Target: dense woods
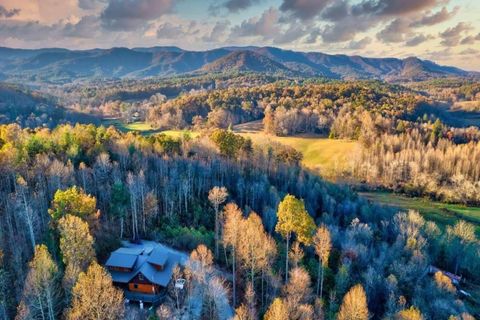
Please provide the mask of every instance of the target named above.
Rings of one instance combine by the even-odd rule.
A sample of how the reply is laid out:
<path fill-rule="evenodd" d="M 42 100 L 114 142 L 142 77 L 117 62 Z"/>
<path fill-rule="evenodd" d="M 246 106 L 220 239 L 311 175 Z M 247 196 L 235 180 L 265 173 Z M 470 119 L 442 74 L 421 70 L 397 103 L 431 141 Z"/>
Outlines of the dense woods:
<path fill-rule="evenodd" d="M 407 317 L 411 313 L 427 319 L 467 318 L 476 310 L 445 277 L 429 275 L 430 264 L 462 275 L 465 282 L 479 284 L 480 246 L 474 226 L 463 221 L 443 230 L 414 211 L 402 212 L 376 206 L 359 197 L 348 188 L 331 184 L 301 168 L 295 150 L 273 146 L 266 148 L 257 146 L 227 130 L 218 129 L 211 134 L 192 139 L 188 136 L 173 138 L 160 134 L 147 137 L 92 125 L 59 126 L 52 130 L 41 128 L 30 130 L 11 124 L 0 127 L 0 218 L 1 230 L 0 311 L 4 318 L 31 319 L 93 319 L 104 313 L 108 319 L 120 319 L 125 313 L 122 297 L 101 265 L 110 251 L 118 247 L 119 239 L 150 239 L 167 243 L 181 250 L 192 251 L 189 265 L 178 271 L 189 282 L 183 301 L 191 301 L 188 297 L 202 297 L 201 317 L 212 319 L 224 315 L 230 302 L 238 319 L 352 319 L 353 309 L 357 315 L 354 319 Z M 168 319 L 174 311 L 165 305 L 153 317 Z M 434 145 L 446 151 L 448 143 L 440 139 Z M 214 265 L 223 269 L 226 275 L 216 274 Z"/>

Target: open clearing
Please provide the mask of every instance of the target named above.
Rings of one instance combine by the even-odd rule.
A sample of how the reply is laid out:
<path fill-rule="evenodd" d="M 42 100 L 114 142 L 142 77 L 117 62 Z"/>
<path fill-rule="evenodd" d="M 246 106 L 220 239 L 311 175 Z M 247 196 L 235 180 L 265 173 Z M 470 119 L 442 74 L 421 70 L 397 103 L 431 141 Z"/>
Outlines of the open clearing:
<path fill-rule="evenodd" d="M 350 161 L 359 148 L 358 142 L 354 141 L 339 139 L 329 139 L 320 135 L 310 134 L 298 135 L 286 137 L 280 137 L 266 134 L 262 131 L 263 127 L 260 120 L 247 123 L 235 126 L 234 131 L 242 136 L 251 138 L 254 143 L 263 144 L 267 144 L 272 141 L 287 145 L 295 149 L 303 154 L 302 164 L 306 167 L 316 172 L 329 179 L 337 176 L 350 167 Z"/>
<path fill-rule="evenodd" d="M 424 198 L 413 198 L 389 192 L 362 192 L 358 195 L 365 197 L 373 202 L 388 206 L 404 209 L 412 209 L 418 211 L 428 219 L 437 223 L 439 226 L 444 227 L 447 225 L 453 225 L 458 219 L 462 219 L 476 225 L 476 232 L 480 237 L 480 207 L 469 207 L 458 204 L 450 204 L 437 202 Z"/>

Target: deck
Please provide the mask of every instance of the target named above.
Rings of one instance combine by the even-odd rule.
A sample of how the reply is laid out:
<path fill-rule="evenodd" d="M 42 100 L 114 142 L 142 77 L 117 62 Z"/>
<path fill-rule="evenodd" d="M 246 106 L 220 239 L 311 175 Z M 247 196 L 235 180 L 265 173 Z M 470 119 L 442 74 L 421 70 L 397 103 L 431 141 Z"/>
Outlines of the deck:
<path fill-rule="evenodd" d="M 134 301 L 138 302 L 142 301 L 144 303 L 148 303 L 156 305 L 161 303 L 165 297 L 166 295 L 166 290 L 162 290 L 159 294 L 151 295 L 153 294 L 148 294 L 126 290 L 124 292 L 124 297 L 130 301 Z"/>

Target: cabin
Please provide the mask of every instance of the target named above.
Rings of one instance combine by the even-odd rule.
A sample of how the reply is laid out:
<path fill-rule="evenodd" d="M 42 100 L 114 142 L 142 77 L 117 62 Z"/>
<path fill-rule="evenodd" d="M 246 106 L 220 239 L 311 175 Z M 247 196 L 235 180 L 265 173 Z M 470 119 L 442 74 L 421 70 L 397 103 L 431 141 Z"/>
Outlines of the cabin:
<path fill-rule="evenodd" d="M 445 276 L 449 278 L 454 285 L 458 286 L 460 283 L 462 279 L 462 277 L 460 276 L 447 271 L 442 270 L 432 265 L 430 265 L 428 269 L 428 273 L 431 274 L 435 274 L 436 272 L 440 272 Z"/>
<path fill-rule="evenodd" d="M 111 276 L 114 284 L 124 290 L 125 298 L 131 301 L 136 301 L 156 304 L 160 302 L 166 293 L 166 289 L 172 279 L 173 270 L 176 265 L 180 265 L 184 266 L 188 258 L 186 255 L 161 244 L 151 241 L 142 240 L 134 243 L 127 241 L 122 242 L 122 246 L 111 253 L 105 265 Z"/>

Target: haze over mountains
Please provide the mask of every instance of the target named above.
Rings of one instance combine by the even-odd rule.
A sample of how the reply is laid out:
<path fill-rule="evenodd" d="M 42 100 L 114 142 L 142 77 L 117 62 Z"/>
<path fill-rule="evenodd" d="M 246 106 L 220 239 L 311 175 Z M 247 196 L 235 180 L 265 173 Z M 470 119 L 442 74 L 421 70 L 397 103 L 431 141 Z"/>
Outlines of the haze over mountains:
<path fill-rule="evenodd" d="M 470 72 L 454 67 L 442 66 L 430 61 L 411 57 L 405 59 L 389 58 L 368 58 L 359 56 L 333 55 L 316 52 L 299 52 L 270 47 L 227 47 L 204 51 L 188 51 L 175 47 L 123 48 L 80 50 L 70 50 L 57 48 L 28 50 L 0 47 L 0 80 L 36 82 L 54 82 L 58 83 L 97 78 L 142 78 L 158 76 L 169 76 L 211 72 L 259 72 L 292 76 L 318 76 L 339 79 L 380 79 L 388 81 L 406 81 L 453 76 L 462 77 L 476 75 L 479 73 Z"/>

